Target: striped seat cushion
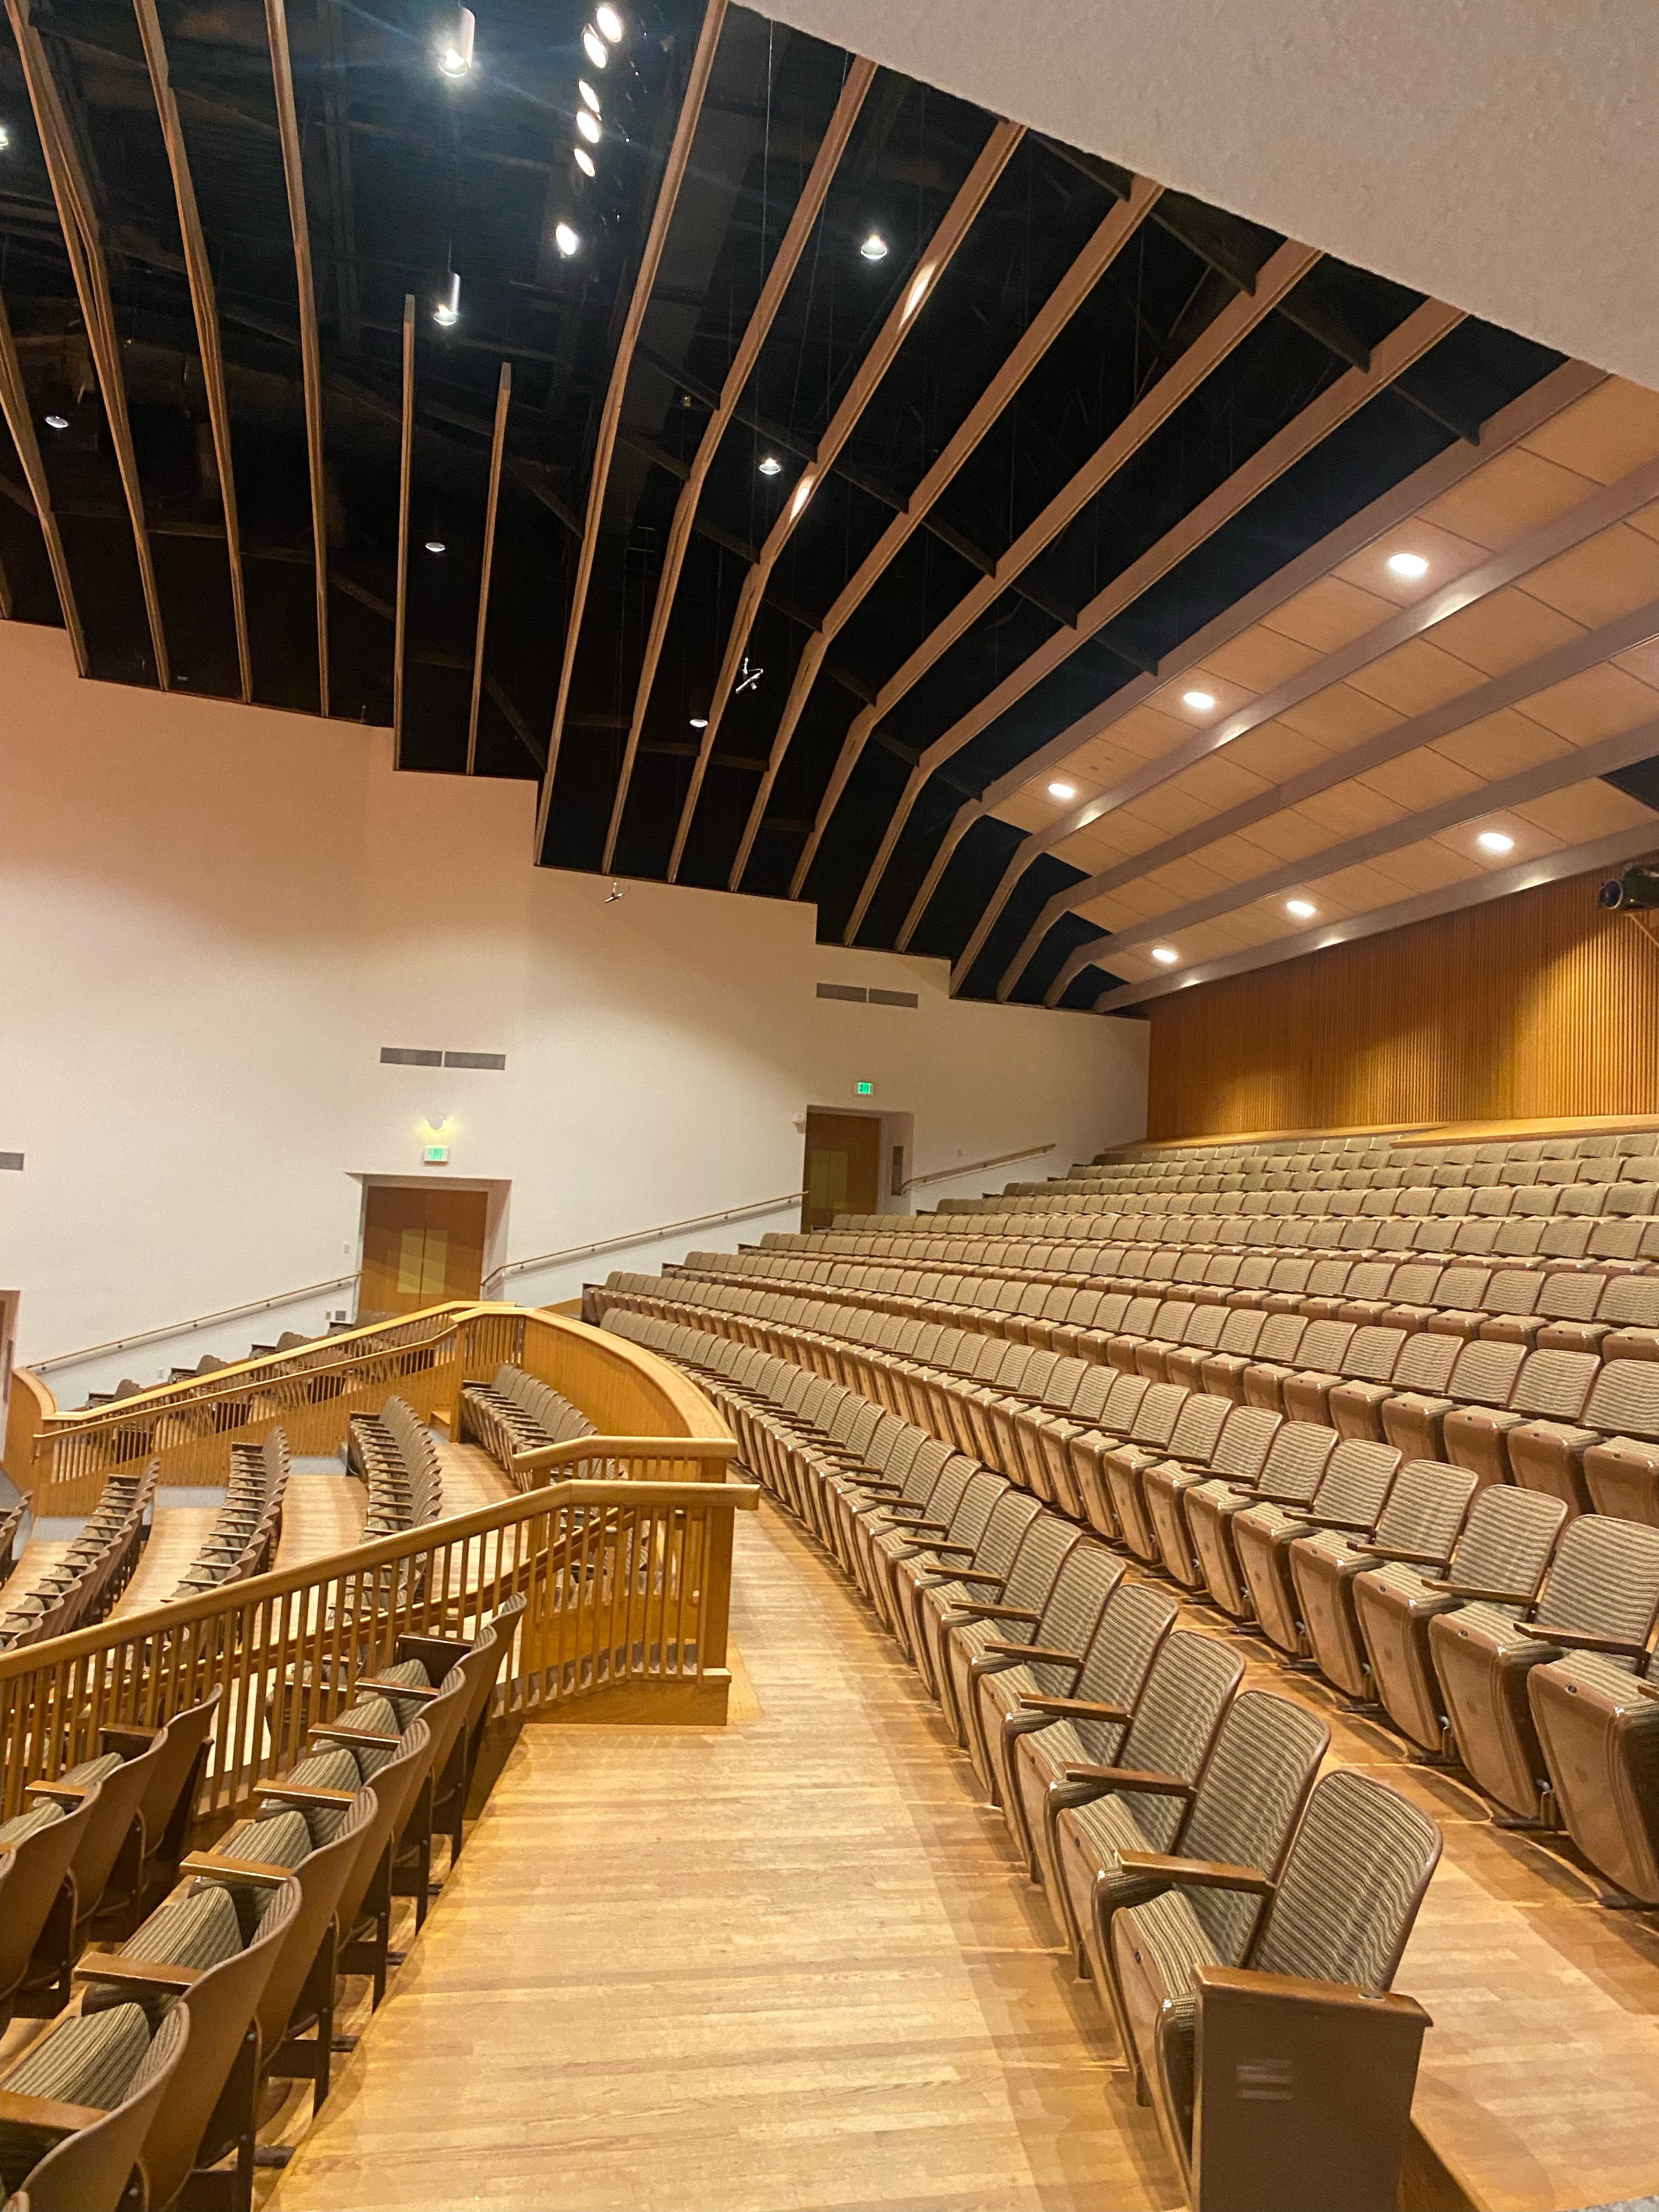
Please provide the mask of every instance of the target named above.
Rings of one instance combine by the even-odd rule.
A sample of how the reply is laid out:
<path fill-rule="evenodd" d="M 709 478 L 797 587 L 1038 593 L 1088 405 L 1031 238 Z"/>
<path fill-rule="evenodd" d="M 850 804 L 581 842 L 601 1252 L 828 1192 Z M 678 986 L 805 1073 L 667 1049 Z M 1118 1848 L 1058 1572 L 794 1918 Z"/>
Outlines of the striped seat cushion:
<path fill-rule="evenodd" d="M 1140 1808 L 1156 1808 L 1168 1802 L 1177 1802 L 1109 1794 L 1073 1809 L 1069 1818 L 1092 1848 L 1102 1872 L 1109 1877 L 1120 1876 L 1119 1855 L 1122 1850 L 1146 1851 L 1160 1848 L 1137 1816 Z"/>
<path fill-rule="evenodd" d="M 221 1963 L 243 1948 L 243 1939 L 234 1900 L 229 1891 L 216 1883 L 179 1892 L 167 1898 L 121 1947 L 121 1956 L 167 1962 L 203 1970 Z"/>
<path fill-rule="evenodd" d="M 101 1780 L 113 1772 L 125 1763 L 122 1753 L 110 1753 L 84 1761 L 65 1771 L 60 1779 L 85 1785 Z"/>
<path fill-rule="evenodd" d="M 357 1792 L 363 1778 L 353 1753 L 342 1746 L 315 1753 L 298 1764 L 285 1778 L 298 1786 Z M 319 1844 L 332 1839 L 344 1817 L 344 1808 L 315 1808 L 308 1814 L 308 1826 Z"/>
<path fill-rule="evenodd" d="M 0 1850 L 9 1850 L 33 1835 L 65 1818 L 64 1809 L 55 1802 L 44 1800 L 0 1826 Z"/>
<path fill-rule="evenodd" d="M 213 1849 L 219 1856 L 289 1867 L 299 1866 L 314 1847 L 306 1814 L 298 1808 L 289 1808 L 237 1823 L 220 1838 Z"/>
<path fill-rule="evenodd" d="M 124 2100 L 149 2050 L 151 2036 L 143 2010 L 135 2003 L 122 2003 L 107 2009 L 66 2018 L 35 2042 L 0 2084 L 7 2091 L 108 2112 Z M 9 2122 L 0 2124 L 0 2179 L 8 2195 L 18 2190 L 33 2167 L 61 2137 Z"/>

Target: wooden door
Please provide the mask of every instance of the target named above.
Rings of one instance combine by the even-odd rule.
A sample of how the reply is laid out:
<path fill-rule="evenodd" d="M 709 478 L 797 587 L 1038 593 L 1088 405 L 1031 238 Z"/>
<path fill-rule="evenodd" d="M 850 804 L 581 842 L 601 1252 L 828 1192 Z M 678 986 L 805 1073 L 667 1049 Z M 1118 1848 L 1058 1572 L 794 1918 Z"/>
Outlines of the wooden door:
<path fill-rule="evenodd" d="M 404 1314 L 454 1299 L 477 1299 L 481 1292 L 488 1193 L 422 1185 L 371 1185 L 368 1191 L 357 1315 L 360 1321 Z"/>
<path fill-rule="evenodd" d="M 808 1109 L 803 1185 L 806 1194 L 802 1210 L 802 1231 L 830 1227 L 837 1212 L 875 1213 L 878 1207 L 880 1123 L 878 1116 L 834 1113 Z"/>

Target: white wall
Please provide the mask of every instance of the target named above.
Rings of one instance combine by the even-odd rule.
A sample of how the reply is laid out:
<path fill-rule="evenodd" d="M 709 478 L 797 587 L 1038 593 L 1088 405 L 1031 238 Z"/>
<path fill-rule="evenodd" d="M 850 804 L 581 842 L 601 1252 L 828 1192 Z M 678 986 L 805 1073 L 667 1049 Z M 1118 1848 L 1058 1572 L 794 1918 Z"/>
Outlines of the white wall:
<path fill-rule="evenodd" d="M 812 908 L 639 882 L 609 905 L 605 880 L 532 867 L 533 786 L 393 773 L 387 732 L 76 681 L 63 634 L 9 623 L 0 629 L 0 1147 L 26 1153 L 25 1172 L 0 1178 L 4 1279 L 23 1288 L 20 1357 L 36 1359 L 311 1284 L 356 1268 L 362 1176 L 420 1178 L 423 1123 L 452 1115 L 450 1178 L 507 1182 L 506 1254 L 523 1257 L 796 1190 L 806 1105 L 854 1106 L 854 1082 L 873 1081 L 872 1108 L 914 1115 L 913 1174 L 1053 1140 L 1049 1157 L 932 1186 L 917 1203 L 1051 1171 L 1144 1129 L 1146 1028 L 1134 1022 L 950 1000 L 946 963 L 815 945 Z M 56 1374 L 64 1403 L 127 1372 L 143 1381 L 207 1349 L 228 1357 L 353 1300 L 345 1288 Z M 796 1224 L 796 1207 L 509 1280 L 507 1296 L 552 1303 L 599 1273 Z M 506 1073 L 382 1066 L 383 1044 L 507 1053 Z M 915 1012 L 817 1000 L 819 979 L 917 991 Z"/>

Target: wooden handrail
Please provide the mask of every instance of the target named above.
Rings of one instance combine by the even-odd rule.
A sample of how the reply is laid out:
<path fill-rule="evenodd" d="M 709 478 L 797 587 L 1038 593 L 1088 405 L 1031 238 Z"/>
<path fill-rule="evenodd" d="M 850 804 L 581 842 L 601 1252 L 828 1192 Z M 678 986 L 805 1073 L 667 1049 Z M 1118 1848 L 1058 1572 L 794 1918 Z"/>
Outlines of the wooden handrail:
<path fill-rule="evenodd" d="M 798 1202 L 808 1194 L 803 1188 L 780 1196 L 667 1223 L 635 1233 L 593 1242 L 505 1263 L 486 1278 L 485 1287 L 514 1273 L 651 1243 L 694 1229 L 715 1225 L 751 1214 L 771 1212 Z"/>
<path fill-rule="evenodd" d="M 283 1293 L 204 1314 L 183 1322 L 158 1327 L 31 1363 L 37 1374 L 101 1355 L 179 1335 L 224 1321 L 253 1316 L 325 1291 L 344 1288 L 358 1281 L 356 1270 Z"/>
<path fill-rule="evenodd" d="M 736 1446 L 731 1437 L 674 1438 L 671 1451 L 661 1438 L 611 1437 L 595 1434 L 512 1454 L 513 1472 L 532 1472 L 602 1457 L 610 1458 L 647 1452 L 686 1462 L 728 1460 Z"/>
<path fill-rule="evenodd" d="M 900 1195 L 913 1189 L 985 1169 L 1045 1154 L 1055 1149 L 1054 1141 L 1044 1145 L 1030 1146 L 1018 1151 L 951 1167 L 907 1179 L 902 1186 Z"/>

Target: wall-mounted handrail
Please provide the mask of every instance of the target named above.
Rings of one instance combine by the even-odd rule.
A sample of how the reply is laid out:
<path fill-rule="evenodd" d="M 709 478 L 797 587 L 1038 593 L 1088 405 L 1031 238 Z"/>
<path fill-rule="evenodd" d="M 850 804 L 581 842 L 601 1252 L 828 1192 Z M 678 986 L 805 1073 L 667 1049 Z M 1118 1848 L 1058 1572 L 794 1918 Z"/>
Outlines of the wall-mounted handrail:
<path fill-rule="evenodd" d="M 979 1170 L 1044 1155 L 1056 1148 L 1054 1141 L 937 1170 L 929 1174 L 908 1178 L 902 1184 L 901 1195 L 914 1189 Z"/>
<path fill-rule="evenodd" d="M 512 1274 L 650 1243 L 690 1230 L 715 1225 L 751 1215 L 773 1212 L 800 1201 L 807 1194 L 799 1188 L 776 1197 L 671 1222 L 624 1236 L 592 1242 L 507 1262 L 494 1270 L 485 1280 L 485 1290 Z"/>
<path fill-rule="evenodd" d="M 226 1321 L 252 1316 L 323 1292 L 349 1286 L 358 1280 L 356 1271 L 170 1325 L 165 1325 L 29 1363 L 36 1374 L 96 1357 L 178 1336 Z"/>

